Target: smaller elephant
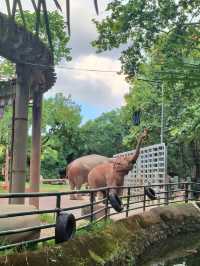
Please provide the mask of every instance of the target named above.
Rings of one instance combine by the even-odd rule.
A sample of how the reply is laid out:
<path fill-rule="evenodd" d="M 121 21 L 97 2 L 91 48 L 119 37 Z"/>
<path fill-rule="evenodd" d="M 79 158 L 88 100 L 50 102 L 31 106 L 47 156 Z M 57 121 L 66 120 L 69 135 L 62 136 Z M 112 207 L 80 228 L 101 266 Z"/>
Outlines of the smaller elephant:
<path fill-rule="evenodd" d="M 68 178 L 71 190 L 76 190 L 74 189 L 80 190 L 82 185 L 84 184 L 88 184 L 88 173 L 96 166 L 109 161 L 111 159 L 110 158 L 103 156 L 95 154 L 91 154 L 91 155 L 84 156 L 77 159 L 71 162 L 68 166 L 66 172 L 66 178 Z M 75 195 L 71 195 L 69 199 L 81 199 L 81 197 L 79 194 L 76 198 Z"/>
<path fill-rule="evenodd" d="M 88 179 L 88 183 L 90 188 L 112 187 L 118 187 L 123 186 L 124 180 L 124 176 L 127 175 L 130 170 L 132 170 L 133 166 L 136 162 L 139 156 L 140 150 L 141 145 L 143 141 L 147 136 L 148 132 L 146 128 L 143 133 L 140 135 L 134 155 L 132 155 L 125 157 L 119 157 L 115 159 L 115 158 L 110 161 L 95 167 L 89 172 Z M 115 188 L 117 189 L 111 189 L 110 193 L 114 193 L 121 194 L 121 189 Z"/>

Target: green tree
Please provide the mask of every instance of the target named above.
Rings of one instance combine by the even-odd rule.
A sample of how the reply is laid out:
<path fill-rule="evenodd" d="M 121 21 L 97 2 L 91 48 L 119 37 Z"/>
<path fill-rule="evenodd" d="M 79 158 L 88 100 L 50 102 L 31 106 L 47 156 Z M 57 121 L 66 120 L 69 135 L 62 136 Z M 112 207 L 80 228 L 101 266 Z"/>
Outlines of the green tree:
<path fill-rule="evenodd" d="M 125 146 L 123 144 L 123 139 L 128 133 L 129 126 L 128 128 L 125 122 L 124 124 L 122 113 L 120 109 L 114 110 L 110 112 L 104 113 L 99 117 L 94 120 L 89 120 L 86 124 L 82 126 L 81 130 L 84 142 L 84 149 L 86 153 L 94 153 L 112 157 L 115 154 L 121 152 L 125 150 Z"/>
<path fill-rule="evenodd" d="M 106 9 L 111 13 L 101 22 L 95 21 L 99 35 L 97 40 L 92 43 L 99 51 L 110 50 L 121 45 L 125 44 L 124 49 L 120 58 L 122 63 L 122 70 L 127 76 L 131 84 L 130 93 L 126 96 L 127 106 L 124 114 L 129 124 L 133 111 L 142 110 L 142 120 L 141 127 L 146 126 L 150 127 L 151 131 L 151 136 L 149 143 L 159 142 L 160 124 L 161 98 L 161 84 L 164 88 L 165 122 L 165 141 L 168 145 L 168 149 L 169 167 L 176 169 L 180 175 L 185 174 L 191 174 L 195 168 L 194 174 L 195 180 L 199 181 L 200 171 L 199 109 L 198 105 L 200 81 L 198 73 L 200 65 L 199 56 L 200 49 L 199 42 L 200 27 L 199 6 L 199 0 L 188 1 L 190 0 L 152 1 L 138 0 L 120 1 L 116 0 L 111 2 Z M 142 128 L 138 127 L 132 127 L 130 134 L 125 138 L 125 142 L 128 146 L 130 141 L 134 140 L 137 133 Z"/>
<path fill-rule="evenodd" d="M 81 121 L 80 108 L 78 105 L 73 102 L 70 96 L 66 98 L 61 94 L 56 94 L 55 97 L 50 98 L 44 100 L 43 108 L 42 125 L 42 151 L 41 170 L 44 177 L 53 177 L 58 176 L 58 169 L 66 166 L 69 159 L 72 154 L 74 158 L 79 156 L 81 147 L 80 142 L 80 125 Z"/>
<path fill-rule="evenodd" d="M 125 47 L 120 58 L 122 63 L 122 71 L 130 78 L 135 76 L 141 63 L 147 62 L 149 49 L 153 47 L 163 34 L 169 34 L 173 32 L 181 36 L 185 34 L 185 32 L 190 33 L 191 29 L 195 32 L 195 28 L 199 26 L 199 0 L 172 0 L 168 1 L 162 0 L 157 1 L 135 0 L 124 1 L 114 0 L 107 7 L 109 14 L 106 18 L 99 22 L 94 20 L 99 35 L 97 40 L 92 43 L 97 48 L 99 52 L 106 50 L 110 50 L 119 46 L 125 43 Z M 196 38 L 190 39 L 184 39 L 185 45 L 191 48 L 199 43 L 198 34 L 198 30 L 197 30 Z M 177 35 L 172 35 L 173 39 L 175 39 Z M 170 42 L 171 47 L 174 42 Z"/>
<path fill-rule="evenodd" d="M 65 23 L 64 18 L 62 15 L 60 15 L 58 11 L 51 11 L 53 12 L 48 12 L 49 21 L 49 25 L 50 29 L 52 42 L 54 49 L 54 58 L 55 64 L 57 64 L 62 60 L 64 59 L 68 61 L 71 60 L 70 51 L 70 50 L 67 46 L 67 45 L 69 41 L 69 36 L 67 35 Z M 35 28 L 36 14 L 34 11 L 33 13 L 29 11 L 24 11 L 24 15 L 26 22 L 26 28 L 31 32 L 35 34 Z M 41 23 L 39 37 L 44 43 L 48 44 L 48 39 L 45 28 L 45 20 L 43 14 L 41 16 Z M 16 17 L 16 21 L 21 24 L 23 25 L 23 22 L 21 17 L 19 13 L 18 13 Z"/>
<path fill-rule="evenodd" d="M 199 124 L 200 120 L 198 102 L 199 96 L 199 85 L 198 76 L 195 80 L 196 73 L 190 73 L 190 78 L 185 78 L 191 70 L 186 67 L 182 66 L 172 58 L 162 60 L 169 51 L 164 49 L 161 44 L 153 47 L 149 56 L 148 63 L 141 64 L 136 78 L 132 80 L 130 91 L 126 98 L 127 105 L 126 112 L 127 122 L 129 123 L 131 116 L 134 111 L 140 110 L 142 114 L 142 122 L 140 127 L 133 127 L 130 134 L 125 139 L 125 143 L 129 146 L 129 141 L 134 139 L 141 127 L 150 127 L 150 133 L 149 144 L 160 142 L 161 107 L 162 98 L 161 89 L 162 85 L 164 89 L 164 131 L 165 136 L 164 140 L 168 147 L 168 167 L 170 171 L 177 172 L 180 176 L 193 175 L 196 181 L 199 175 L 199 162 L 200 156 L 199 147 Z M 184 76 L 175 78 L 173 72 L 181 68 Z M 187 57 L 194 58 L 192 51 Z M 179 49 L 185 50 L 184 46 L 178 48 Z M 160 60 L 165 63 L 162 64 Z"/>

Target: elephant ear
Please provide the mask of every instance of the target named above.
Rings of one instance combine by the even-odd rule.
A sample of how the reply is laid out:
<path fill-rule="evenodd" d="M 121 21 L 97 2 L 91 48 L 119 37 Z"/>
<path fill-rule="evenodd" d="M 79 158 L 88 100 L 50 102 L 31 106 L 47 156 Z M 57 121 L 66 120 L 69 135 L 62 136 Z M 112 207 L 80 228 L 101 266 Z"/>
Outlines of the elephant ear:
<path fill-rule="evenodd" d="M 118 158 L 111 158 L 107 161 L 110 163 L 113 163 L 114 164 L 117 159 Z"/>
<path fill-rule="evenodd" d="M 122 166 L 123 167 L 125 159 L 124 157 L 118 157 L 114 160 L 113 161 L 113 167 L 116 171 L 121 170 Z"/>

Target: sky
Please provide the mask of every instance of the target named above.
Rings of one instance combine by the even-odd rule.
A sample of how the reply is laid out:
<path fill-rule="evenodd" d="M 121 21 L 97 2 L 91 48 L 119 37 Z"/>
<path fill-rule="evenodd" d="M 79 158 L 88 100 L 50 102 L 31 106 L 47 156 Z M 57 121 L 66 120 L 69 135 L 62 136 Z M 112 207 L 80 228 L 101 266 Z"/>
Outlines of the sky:
<path fill-rule="evenodd" d="M 128 85 L 125 81 L 124 76 L 113 73 L 89 72 L 68 70 L 60 66 L 56 67 L 57 79 L 54 87 L 45 94 L 45 97 L 49 97 L 53 96 L 57 93 L 61 92 L 66 96 L 70 95 L 75 102 L 80 105 L 82 110 L 83 122 L 87 121 L 89 119 L 93 119 L 100 115 L 102 112 L 106 112 L 119 107 L 124 104 L 124 94 L 128 92 Z M 118 59 L 120 55 L 120 49 L 116 49 L 112 51 L 97 54 L 95 48 L 91 47 L 91 42 L 97 38 L 97 34 L 95 26 L 92 22 L 92 18 L 100 19 L 106 16 L 105 7 L 111 0 L 99 0 L 99 6 L 100 16 L 96 15 L 93 3 L 93 0 L 71 0 L 71 38 L 68 46 L 71 48 L 72 61 L 68 62 L 62 62 L 62 66 L 65 65 L 68 67 L 107 70 L 120 70 L 120 62 Z M 22 0 L 23 8 L 31 10 L 31 0 Z M 47 0 L 48 8 L 55 9 L 53 2 L 53 0 Z M 65 0 L 59 0 L 64 10 L 65 10 L 64 4 Z M 63 14 L 65 16 L 64 11 Z"/>

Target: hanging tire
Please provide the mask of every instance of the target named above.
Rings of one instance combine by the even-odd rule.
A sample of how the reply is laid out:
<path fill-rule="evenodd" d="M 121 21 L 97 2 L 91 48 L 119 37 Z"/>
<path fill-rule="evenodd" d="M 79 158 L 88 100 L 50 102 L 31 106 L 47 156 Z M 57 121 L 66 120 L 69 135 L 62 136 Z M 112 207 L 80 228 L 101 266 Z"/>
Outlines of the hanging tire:
<path fill-rule="evenodd" d="M 76 222 L 75 218 L 73 214 L 64 213 L 60 213 L 57 219 L 55 230 L 55 242 L 57 243 L 61 243 L 66 241 L 72 238 L 76 231 Z"/>
<path fill-rule="evenodd" d="M 117 194 L 111 193 L 113 194 L 109 194 L 109 200 L 111 205 L 115 211 L 120 212 L 122 211 L 124 207 L 122 202 L 120 198 Z"/>
<path fill-rule="evenodd" d="M 145 188 L 145 193 L 148 197 L 150 200 L 154 200 L 158 198 L 157 197 L 155 191 L 151 188 Z"/>

